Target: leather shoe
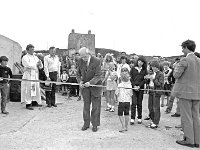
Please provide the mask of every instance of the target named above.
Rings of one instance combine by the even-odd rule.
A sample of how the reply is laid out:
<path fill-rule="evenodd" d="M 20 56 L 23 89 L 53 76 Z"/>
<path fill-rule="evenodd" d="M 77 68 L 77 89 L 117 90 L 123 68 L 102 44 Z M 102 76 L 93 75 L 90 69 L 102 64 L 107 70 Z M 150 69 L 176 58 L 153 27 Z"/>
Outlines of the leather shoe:
<path fill-rule="evenodd" d="M 199 144 L 194 144 L 194 147 L 199 148 Z"/>
<path fill-rule="evenodd" d="M 30 107 L 26 107 L 26 109 L 30 110 L 34 110 L 34 108 Z"/>
<path fill-rule="evenodd" d="M 174 113 L 176 114 L 171 115 L 171 117 L 180 117 L 180 114 Z"/>
<path fill-rule="evenodd" d="M 97 127 L 95 126 L 93 126 L 92 130 L 93 132 L 97 132 Z"/>
<path fill-rule="evenodd" d="M 10 113 L 6 111 L 2 111 L 2 114 L 4 114 L 8 115 Z"/>
<path fill-rule="evenodd" d="M 149 117 L 147 117 L 143 120 L 150 120 L 152 118 Z"/>
<path fill-rule="evenodd" d="M 57 105 L 56 104 L 52 104 L 53 107 L 57 107 Z"/>
<path fill-rule="evenodd" d="M 50 108 L 52 106 L 49 104 L 46 106 Z"/>
<path fill-rule="evenodd" d="M 175 128 L 182 128 L 182 126 L 180 125 L 176 125 Z"/>
<path fill-rule="evenodd" d="M 83 131 L 87 130 L 89 127 L 84 126 L 80 129 Z"/>
<path fill-rule="evenodd" d="M 194 145 L 194 144 L 187 143 L 185 140 L 180 141 L 178 140 L 177 139 L 176 143 L 184 146 L 192 147 L 193 149 Z"/>
<path fill-rule="evenodd" d="M 34 106 L 36 107 L 42 107 L 42 105 L 38 104 L 36 105 Z"/>

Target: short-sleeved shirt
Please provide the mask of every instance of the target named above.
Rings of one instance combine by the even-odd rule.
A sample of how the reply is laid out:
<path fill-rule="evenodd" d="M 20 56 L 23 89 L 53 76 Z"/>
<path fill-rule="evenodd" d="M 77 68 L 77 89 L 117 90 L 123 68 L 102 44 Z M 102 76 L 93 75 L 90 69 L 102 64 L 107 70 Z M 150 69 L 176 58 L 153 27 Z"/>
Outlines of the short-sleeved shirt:
<path fill-rule="evenodd" d="M 122 80 L 122 82 L 118 84 L 118 89 L 117 87 L 116 93 L 118 96 L 118 101 L 121 102 L 131 102 L 132 100 L 132 96 L 133 92 L 132 94 L 132 88 L 131 90 L 132 86 L 130 81 L 126 82 L 123 82 Z M 128 88 L 130 89 L 125 89 Z"/>
<path fill-rule="evenodd" d="M 12 78 L 12 72 L 10 68 L 6 66 L 1 66 L 0 64 L 0 77 L 8 78 L 8 77 Z M 0 83 L 6 83 L 9 81 L 7 80 L 3 79 L 5 80 L 0 81 Z"/>

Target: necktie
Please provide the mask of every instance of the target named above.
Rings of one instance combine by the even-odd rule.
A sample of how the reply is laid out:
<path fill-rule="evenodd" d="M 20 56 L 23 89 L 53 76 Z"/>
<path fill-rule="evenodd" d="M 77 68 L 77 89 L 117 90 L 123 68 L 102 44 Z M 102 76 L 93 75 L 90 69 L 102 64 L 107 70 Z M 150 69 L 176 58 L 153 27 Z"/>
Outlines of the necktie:
<path fill-rule="evenodd" d="M 88 62 L 86 62 L 86 73 L 88 69 Z"/>

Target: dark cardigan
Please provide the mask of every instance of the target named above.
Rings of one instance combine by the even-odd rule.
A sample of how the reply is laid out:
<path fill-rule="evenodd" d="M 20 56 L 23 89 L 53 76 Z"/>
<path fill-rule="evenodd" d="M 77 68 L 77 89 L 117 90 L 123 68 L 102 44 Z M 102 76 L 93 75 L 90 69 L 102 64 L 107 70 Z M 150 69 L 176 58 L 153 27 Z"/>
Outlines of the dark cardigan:
<path fill-rule="evenodd" d="M 139 88 L 144 88 L 145 81 L 144 76 L 148 75 L 147 74 L 147 70 L 146 69 L 142 69 L 139 73 L 138 70 L 134 67 L 132 67 L 130 73 L 131 80 L 132 86 L 132 87 L 137 86 L 141 87 Z"/>

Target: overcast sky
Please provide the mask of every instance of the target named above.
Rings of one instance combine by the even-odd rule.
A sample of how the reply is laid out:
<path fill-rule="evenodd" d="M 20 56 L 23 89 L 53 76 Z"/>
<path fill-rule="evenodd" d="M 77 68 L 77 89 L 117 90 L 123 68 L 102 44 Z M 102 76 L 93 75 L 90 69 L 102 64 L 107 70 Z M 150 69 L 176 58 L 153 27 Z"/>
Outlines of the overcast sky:
<path fill-rule="evenodd" d="M 108 48 L 127 52 L 128 54 L 133 53 L 145 55 L 154 55 L 169 56 L 182 54 L 180 44 L 185 40 L 190 39 L 195 41 L 197 45 L 197 52 L 200 47 L 200 15 L 199 0 L 0 0 L 0 34 L 1 34 L 17 42 L 25 49 L 26 45 L 30 43 L 34 45 L 36 50 L 41 50 L 46 49 L 51 46 L 55 46 L 63 49 L 67 48 L 68 36 L 72 29 L 75 29 L 75 32 L 86 34 L 90 29 L 94 35 L 95 34 L 96 38 L 95 40 L 96 48 Z"/>

